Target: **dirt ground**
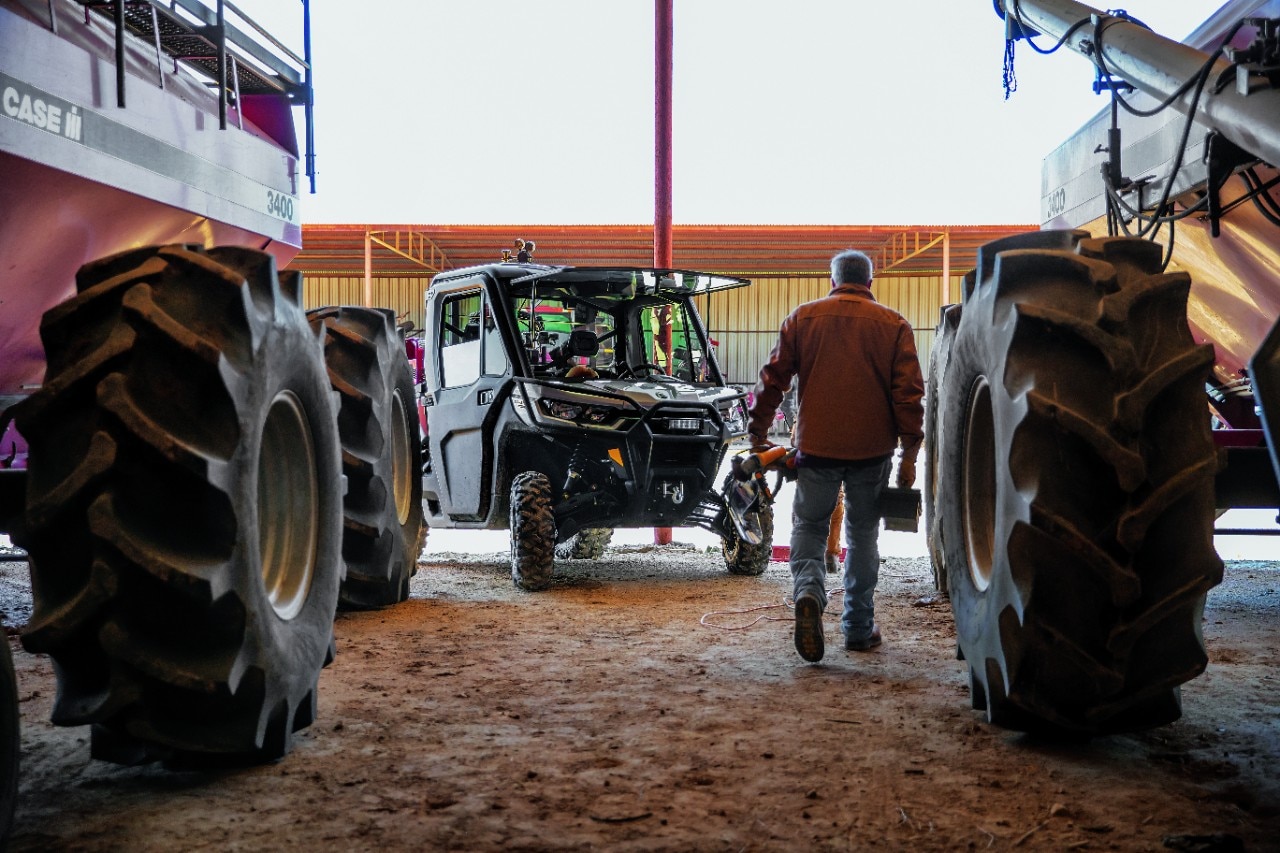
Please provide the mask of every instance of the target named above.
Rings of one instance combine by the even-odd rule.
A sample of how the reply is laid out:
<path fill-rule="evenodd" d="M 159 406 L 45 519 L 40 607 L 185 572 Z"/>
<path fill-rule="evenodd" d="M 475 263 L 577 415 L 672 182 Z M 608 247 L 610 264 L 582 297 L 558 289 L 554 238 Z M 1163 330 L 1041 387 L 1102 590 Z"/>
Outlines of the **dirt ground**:
<path fill-rule="evenodd" d="M 889 559 L 882 568 L 877 614 L 886 643 L 871 653 L 844 653 L 833 612 L 827 615 L 827 658 L 819 665 L 804 664 L 792 647 L 787 566 L 773 563 L 762 578 L 729 577 L 717 556 L 695 546 L 612 547 L 600 562 L 561 564 L 552 591 L 528 595 L 511 587 L 505 554 L 430 554 L 413 582 L 412 600 L 382 612 L 340 614 L 336 626 L 338 657 L 321 678 L 320 717 L 287 758 L 272 765 L 221 772 L 172 772 L 159 767 L 127 768 L 90 760 L 87 729 L 54 729 L 48 721 L 55 683 L 48 659 L 25 653 L 11 631 L 23 717 L 20 796 L 11 850 L 664 850 L 899 849 L 922 850 L 1111 850 L 1280 849 L 1280 679 L 1273 666 L 1280 639 L 1280 563 L 1229 562 L 1226 582 L 1211 594 L 1204 630 L 1211 657 L 1210 670 L 1184 688 L 1184 719 L 1150 733 L 1057 743 L 992 728 L 971 710 L 947 602 L 934 600 L 925 559 Z M 0 607 L 11 625 L 25 622 L 30 606 L 25 563 L 0 563 Z"/>

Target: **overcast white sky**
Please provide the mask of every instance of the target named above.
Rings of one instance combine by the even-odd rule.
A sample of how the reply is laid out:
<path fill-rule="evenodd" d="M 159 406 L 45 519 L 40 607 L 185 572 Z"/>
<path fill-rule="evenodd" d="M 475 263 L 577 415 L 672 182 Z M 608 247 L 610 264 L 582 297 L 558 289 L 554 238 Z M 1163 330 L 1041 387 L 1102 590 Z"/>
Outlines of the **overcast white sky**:
<path fill-rule="evenodd" d="M 674 215 L 676 223 L 887 224 L 1019 223 L 1037 221 L 1041 158 L 1106 103 L 1091 93 L 1092 67 L 1068 51 L 1045 57 L 1019 46 L 1017 92 L 1005 102 L 1001 84 L 1003 26 L 988 0 L 873 2 L 869 0 L 675 0 Z M 319 194 L 303 198 L 307 222 L 448 223 L 646 223 L 653 218 L 653 1 L 649 0 L 378 0 L 359 7 L 341 0 L 312 0 Z M 1213 0 L 1128 0 L 1126 9 L 1165 35 L 1182 38 L 1219 5 Z"/>

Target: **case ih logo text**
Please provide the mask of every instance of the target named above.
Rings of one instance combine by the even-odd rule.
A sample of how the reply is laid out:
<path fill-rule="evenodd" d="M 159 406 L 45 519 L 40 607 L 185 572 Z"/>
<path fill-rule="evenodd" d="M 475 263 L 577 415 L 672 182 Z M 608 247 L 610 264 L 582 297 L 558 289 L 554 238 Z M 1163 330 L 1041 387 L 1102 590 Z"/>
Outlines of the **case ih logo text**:
<path fill-rule="evenodd" d="M 0 92 L 0 108 L 6 116 L 75 141 L 81 141 L 83 119 L 79 112 L 79 107 L 38 94 L 23 90 L 13 83 L 7 83 Z"/>

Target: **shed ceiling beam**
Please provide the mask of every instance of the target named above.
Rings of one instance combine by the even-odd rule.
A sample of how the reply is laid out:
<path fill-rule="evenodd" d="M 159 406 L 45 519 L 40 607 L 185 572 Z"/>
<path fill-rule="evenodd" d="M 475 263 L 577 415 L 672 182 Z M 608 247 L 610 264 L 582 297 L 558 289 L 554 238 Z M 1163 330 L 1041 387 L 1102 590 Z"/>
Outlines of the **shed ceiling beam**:
<path fill-rule="evenodd" d="M 397 255 L 434 272 L 443 272 L 449 261 L 443 250 L 430 238 L 425 233 L 418 231 L 370 231 L 366 232 L 370 243 L 378 245 Z"/>
<path fill-rule="evenodd" d="M 881 260 L 880 269 L 887 271 L 923 255 L 935 247 L 943 244 L 946 238 L 946 232 L 935 232 L 905 231 L 892 234 L 880 248 Z M 922 238 L 927 241 L 921 244 Z"/>

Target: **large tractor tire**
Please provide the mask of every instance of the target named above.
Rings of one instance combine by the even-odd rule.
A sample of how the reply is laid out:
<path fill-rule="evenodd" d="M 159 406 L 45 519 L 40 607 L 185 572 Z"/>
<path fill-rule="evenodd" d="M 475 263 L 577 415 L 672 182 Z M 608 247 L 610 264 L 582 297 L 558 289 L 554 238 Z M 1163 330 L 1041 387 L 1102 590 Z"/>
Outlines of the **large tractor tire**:
<path fill-rule="evenodd" d="M 333 621 L 341 578 L 342 489 L 335 397 L 325 372 L 320 341 L 306 323 L 299 274 L 277 275 L 272 256 L 240 248 L 201 249 L 176 245 L 133 250 L 84 266 L 77 275 L 77 295 L 46 313 L 40 326 L 48 363 L 45 386 L 20 406 L 16 421 L 30 443 L 27 507 L 16 539 L 30 554 L 34 610 L 22 640 L 29 651 L 50 654 L 60 683 L 51 718 L 56 725 L 93 725 L 93 756 L 131 764 L 161 758 L 180 763 L 240 763 L 274 759 L 290 751 L 294 733 L 313 722 L 319 673 L 334 655 Z"/>
<path fill-rule="evenodd" d="M 1222 578 L 1222 563 L 1213 547 L 1214 477 L 1219 467 L 1202 390 L 1213 359 L 1211 347 L 1194 345 L 1186 321 L 1187 275 L 1162 273 L 1160 248 L 1141 239 L 1089 239 L 1085 232 L 1023 234 L 982 248 L 975 285 L 965 304 L 946 368 L 938 425 L 940 466 L 939 517 L 960 651 L 969 666 L 974 705 L 1000 726 L 1094 734 L 1140 729 L 1168 723 L 1181 715 L 1179 685 L 1201 673 L 1208 662 L 1200 627 L 1207 591 Z"/>
<path fill-rule="evenodd" d="M 939 416 L 941 392 L 941 378 L 945 373 L 951 347 L 962 312 L 962 305 L 956 304 L 943 309 L 930 355 L 925 397 L 924 454 L 925 458 L 923 500 L 926 537 L 935 587 L 942 594 L 949 594 L 942 529 L 939 519 L 938 496 L 941 466 L 938 452 Z"/>
<path fill-rule="evenodd" d="M 556 545 L 554 552 L 555 558 L 559 559 L 596 560 L 602 556 L 614 532 L 612 528 L 590 528 L 581 530 L 565 541 Z"/>
<path fill-rule="evenodd" d="M 522 473 L 513 479 L 510 496 L 511 572 L 514 586 L 527 591 L 539 591 L 547 589 L 552 583 L 556 534 L 551 484 L 543 473 L 530 471 Z"/>
<path fill-rule="evenodd" d="M 347 490 L 344 502 L 342 553 L 347 573 L 340 592 L 339 606 L 348 609 L 373 609 L 407 600 L 410 583 L 425 543 L 426 528 L 422 500 L 422 440 L 415 402 L 413 376 L 390 310 L 356 307 L 328 307 L 308 311 L 308 321 L 317 333 L 323 332 L 325 360 L 331 384 L 340 397 L 338 425 Z"/>
<path fill-rule="evenodd" d="M 754 546 L 742 540 L 735 530 L 721 539 L 722 553 L 728 573 L 745 576 L 759 576 L 766 570 L 772 554 L 772 545 L 774 525 L 774 504 L 763 504 L 758 511 L 758 519 L 762 534 L 762 542 Z"/>
<path fill-rule="evenodd" d="M 0 850 L 4 850 L 11 830 L 18 785 L 20 742 L 18 699 L 15 674 L 7 636 L 0 634 L 0 692 Z"/>

